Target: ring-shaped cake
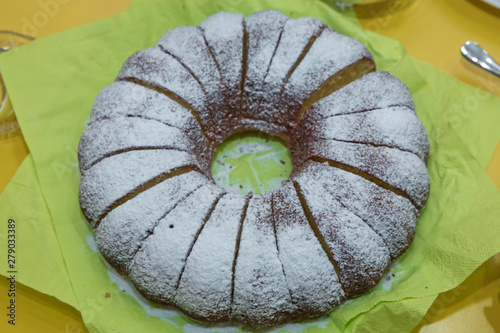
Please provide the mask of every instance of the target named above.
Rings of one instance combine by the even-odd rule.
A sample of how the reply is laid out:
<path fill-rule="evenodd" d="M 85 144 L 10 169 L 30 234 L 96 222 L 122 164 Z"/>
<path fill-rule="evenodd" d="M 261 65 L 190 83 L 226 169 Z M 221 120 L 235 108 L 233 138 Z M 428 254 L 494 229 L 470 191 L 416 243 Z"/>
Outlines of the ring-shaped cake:
<path fill-rule="evenodd" d="M 274 325 L 290 319 L 316 316 L 329 311 L 343 301 L 362 294 L 377 284 L 390 264 L 411 245 L 417 219 L 429 195 L 429 179 L 425 164 L 429 148 L 426 132 L 415 113 L 411 95 L 403 83 L 386 72 L 376 70 L 371 54 L 360 42 L 337 33 L 319 20 L 306 17 L 291 20 L 278 11 L 260 11 L 245 19 L 242 15 L 223 12 L 211 16 L 196 27 L 184 26 L 168 31 L 153 48 L 137 52 L 124 63 L 115 82 L 102 90 L 95 101 L 88 125 L 80 140 L 79 157 L 81 171 L 80 204 L 84 215 L 92 225 L 101 254 L 118 271 L 128 276 L 145 297 L 158 303 L 174 305 L 195 319 L 211 322 L 233 321 L 254 327 Z M 210 172 L 212 154 L 218 145 L 231 134 L 248 130 L 262 131 L 287 140 L 293 161 L 293 171 L 288 181 L 280 189 L 256 195 L 226 192 L 213 182 Z"/>

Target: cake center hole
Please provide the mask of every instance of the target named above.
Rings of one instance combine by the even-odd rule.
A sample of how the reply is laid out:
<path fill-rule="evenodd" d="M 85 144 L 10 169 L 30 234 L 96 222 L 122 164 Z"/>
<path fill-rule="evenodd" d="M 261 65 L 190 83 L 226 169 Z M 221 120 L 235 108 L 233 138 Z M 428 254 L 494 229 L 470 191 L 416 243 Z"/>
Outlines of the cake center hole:
<path fill-rule="evenodd" d="M 292 170 L 292 160 L 290 152 L 285 141 L 280 138 L 261 132 L 253 131 L 237 133 L 230 136 L 222 143 L 218 146 L 213 158 L 211 168 L 213 178 L 216 184 L 227 191 L 243 194 L 250 193 L 256 194 L 274 190 L 280 188 L 286 182 L 290 175 Z"/>

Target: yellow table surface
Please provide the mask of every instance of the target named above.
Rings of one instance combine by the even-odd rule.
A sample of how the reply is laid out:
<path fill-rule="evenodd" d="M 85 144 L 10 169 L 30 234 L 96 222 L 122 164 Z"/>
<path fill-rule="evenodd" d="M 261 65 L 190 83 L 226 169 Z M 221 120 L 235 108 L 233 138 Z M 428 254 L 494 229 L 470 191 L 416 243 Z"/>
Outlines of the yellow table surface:
<path fill-rule="evenodd" d="M 464 60 L 459 53 L 460 46 L 467 40 L 476 40 L 494 57 L 500 60 L 500 10 L 490 6 L 479 0 L 415 0 L 404 6 L 399 0 L 395 0 L 381 5 L 369 5 L 357 8 L 356 12 L 363 27 L 402 42 L 410 55 L 433 65 L 466 83 L 500 96 L 500 79 L 478 69 Z M 500 332 L 500 253 L 487 261 L 458 287 L 439 296 L 414 332 Z M 0 29 L 27 33 L 39 38 L 50 34 L 124 11 L 131 0 L 84 1 L 60 0 L 43 1 L 33 0 L 3 1 L 0 5 Z M 18 284 L 17 300 L 19 305 L 16 326 L 7 325 L 5 318 L 0 321 L 0 332 L 87 332 L 79 312 L 65 303 L 25 286 Z M 0 138 L 0 193 L 2 192 L 29 151 L 25 143 L 21 131 Z M 500 142 L 487 169 L 488 173 L 500 189 Z M 0 305 L 7 294 L 7 279 L 0 278 Z"/>

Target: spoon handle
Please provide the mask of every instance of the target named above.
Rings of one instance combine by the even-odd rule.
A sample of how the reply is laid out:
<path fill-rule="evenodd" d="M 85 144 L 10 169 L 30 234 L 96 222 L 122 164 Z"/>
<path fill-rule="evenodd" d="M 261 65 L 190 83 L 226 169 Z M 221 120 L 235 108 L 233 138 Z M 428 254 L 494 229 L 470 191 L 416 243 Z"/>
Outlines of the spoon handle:
<path fill-rule="evenodd" d="M 500 65 L 494 60 L 491 57 L 480 45 L 473 41 L 467 41 L 461 48 L 461 52 L 464 57 L 469 61 L 478 66 L 499 77 L 500 77 Z"/>

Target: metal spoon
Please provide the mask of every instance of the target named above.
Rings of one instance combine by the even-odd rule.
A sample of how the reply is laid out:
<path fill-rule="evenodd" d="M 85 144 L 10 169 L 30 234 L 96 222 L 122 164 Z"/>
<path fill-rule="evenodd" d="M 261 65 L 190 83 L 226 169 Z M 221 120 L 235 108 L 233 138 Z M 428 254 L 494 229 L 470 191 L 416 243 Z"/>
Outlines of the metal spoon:
<path fill-rule="evenodd" d="M 494 60 L 491 57 L 479 44 L 473 41 L 467 41 L 461 48 L 461 53 L 467 60 L 491 73 L 499 77 L 500 77 L 500 65 Z"/>

